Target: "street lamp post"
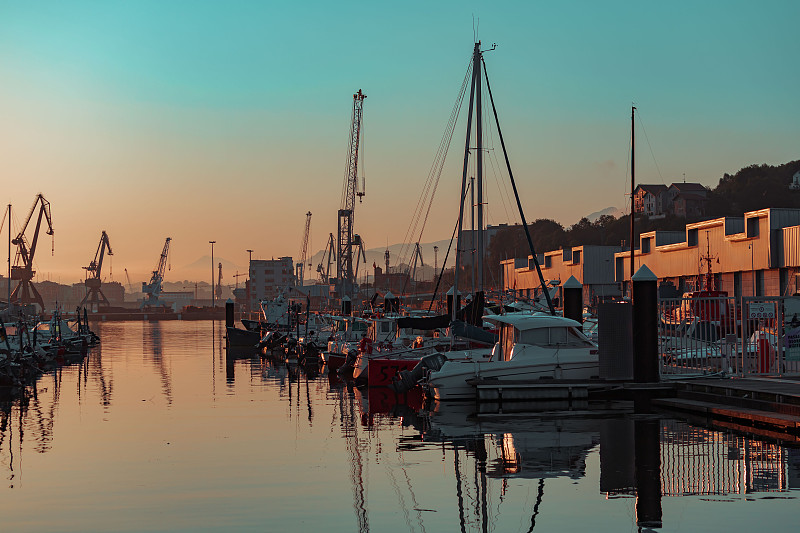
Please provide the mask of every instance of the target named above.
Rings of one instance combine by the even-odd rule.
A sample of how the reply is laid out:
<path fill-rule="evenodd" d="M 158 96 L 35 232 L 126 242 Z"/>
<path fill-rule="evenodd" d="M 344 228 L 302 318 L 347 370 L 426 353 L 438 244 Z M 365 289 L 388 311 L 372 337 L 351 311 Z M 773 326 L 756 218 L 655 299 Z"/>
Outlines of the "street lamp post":
<path fill-rule="evenodd" d="M 217 242 L 212 240 L 208 242 L 211 244 L 211 283 L 212 305 L 212 309 L 215 308 L 214 275 L 214 244 Z"/>

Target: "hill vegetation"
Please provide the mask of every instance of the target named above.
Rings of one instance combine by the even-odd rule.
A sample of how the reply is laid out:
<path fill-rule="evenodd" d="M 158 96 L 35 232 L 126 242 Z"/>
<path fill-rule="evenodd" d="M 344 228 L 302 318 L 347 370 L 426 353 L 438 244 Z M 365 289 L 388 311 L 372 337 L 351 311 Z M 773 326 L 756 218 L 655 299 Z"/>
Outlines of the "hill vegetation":
<path fill-rule="evenodd" d="M 771 207 L 800 208 L 800 191 L 789 189 L 794 174 L 800 170 L 800 159 L 779 166 L 761 165 L 752 165 L 741 169 L 732 175 L 726 173 L 715 188 L 709 191 L 709 198 L 703 220 L 728 216 L 743 216 L 744 212 Z M 610 215 L 602 215 L 593 223 L 586 217 L 566 228 L 557 222 L 549 219 L 538 219 L 529 225 L 531 235 L 535 249 L 539 253 L 572 246 L 596 245 L 626 246 L 629 239 L 630 217 L 626 215 L 616 218 Z M 529 255 L 529 248 L 522 226 L 516 225 L 500 229 L 488 246 L 489 264 L 498 269 L 500 260 Z M 697 221 L 669 215 L 661 219 L 651 220 L 643 216 L 636 216 L 635 227 L 636 235 L 655 230 L 683 230 L 686 224 Z"/>

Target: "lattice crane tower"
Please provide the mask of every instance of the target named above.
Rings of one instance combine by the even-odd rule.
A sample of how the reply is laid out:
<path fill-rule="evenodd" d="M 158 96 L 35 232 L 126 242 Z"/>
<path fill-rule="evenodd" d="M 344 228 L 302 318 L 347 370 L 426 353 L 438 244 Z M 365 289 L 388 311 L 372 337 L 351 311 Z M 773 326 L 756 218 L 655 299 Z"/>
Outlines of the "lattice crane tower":
<path fill-rule="evenodd" d="M 357 93 L 353 95 L 353 108 L 351 122 L 349 150 L 341 203 L 341 207 L 338 212 L 337 267 L 337 284 L 340 295 L 346 295 L 353 292 L 355 284 L 355 273 L 353 267 L 353 247 L 355 198 L 358 197 L 360 202 L 365 194 L 363 178 L 359 183 L 358 173 L 359 149 L 363 133 L 362 123 L 363 119 L 363 102 L 366 97 L 360 89 Z"/>

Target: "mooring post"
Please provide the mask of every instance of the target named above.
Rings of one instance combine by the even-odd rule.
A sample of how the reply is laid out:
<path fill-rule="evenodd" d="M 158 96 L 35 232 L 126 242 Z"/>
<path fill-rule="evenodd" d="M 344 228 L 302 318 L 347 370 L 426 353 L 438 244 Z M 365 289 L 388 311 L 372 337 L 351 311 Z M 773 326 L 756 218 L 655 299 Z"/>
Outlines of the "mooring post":
<path fill-rule="evenodd" d="M 657 276 L 644 264 L 632 277 L 633 317 L 634 381 L 638 383 L 651 383 L 659 381 L 658 334 L 658 297 Z"/>
<path fill-rule="evenodd" d="M 350 316 L 352 313 L 352 301 L 348 296 L 344 296 L 341 301 L 341 309 L 342 315 L 346 316 Z"/>
<path fill-rule="evenodd" d="M 234 302 L 230 298 L 225 302 L 226 324 L 226 328 L 230 328 L 234 327 L 234 321 L 235 323 L 234 314 Z"/>
<path fill-rule="evenodd" d="M 454 286 L 446 293 L 447 313 L 452 318 L 454 306 L 457 312 L 460 307 L 460 303 L 461 297 L 460 292 L 456 291 Z"/>
<path fill-rule="evenodd" d="M 564 317 L 574 320 L 580 323 L 583 323 L 583 290 L 582 285 L 574 276 L 570 276 L 570 278 L 564 283 L 563 288 L 564 308 L 563 306 Z"/>

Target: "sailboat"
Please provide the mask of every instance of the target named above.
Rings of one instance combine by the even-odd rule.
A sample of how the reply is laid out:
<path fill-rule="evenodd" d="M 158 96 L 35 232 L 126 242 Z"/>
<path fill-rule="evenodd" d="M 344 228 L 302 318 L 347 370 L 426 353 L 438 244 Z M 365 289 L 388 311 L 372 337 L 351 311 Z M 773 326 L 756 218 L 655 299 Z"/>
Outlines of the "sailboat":
<path fill-rule="evenodd" d="M 463 215 L 469 157 L 471 153 L 471 139 L 473 108 L 476 120 L 475 126 L 476 140 L 474 154 L 476 159 L 477 181 L 475 188 L 477 195 L 477 291 L 472 301 L 483 301 L 483 203 L 482 192 L 483 188 L 482 87 L 485 83 L 505 161 L 523 227 L 549 313 L 515 313 L 482 317 L 500 329 L 500 340 L 495 344 L 490 360 L 476 360 L 467 353 L 448 353 L 443 364 L 428 374 L 426 388 L 435 399 L 475 399 L 476 391 L 472 381 L 479 378 L 491 378 L 499 381 L 542 378 L 561 379 L 586 379 L 599 375 L 598 347 L 582 333 L 580 323 L 557 315 L 539 264 L 513 175 L 490 85 L 480 41 L 474 44 L 472 63 L 472 79 L 462 179 L 460 214 L 458 227 L 460 236 Z M 455 286 L 457 291 L 460 262 L 456 254 Z"/>

